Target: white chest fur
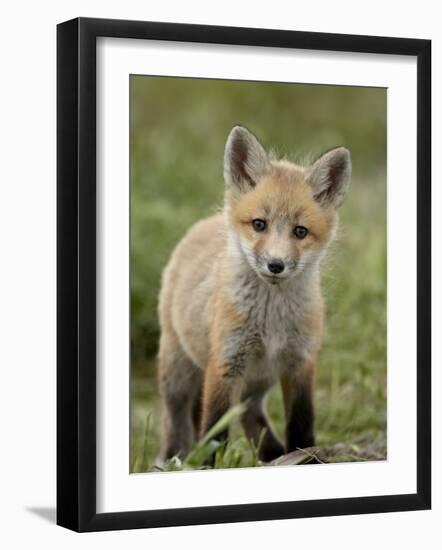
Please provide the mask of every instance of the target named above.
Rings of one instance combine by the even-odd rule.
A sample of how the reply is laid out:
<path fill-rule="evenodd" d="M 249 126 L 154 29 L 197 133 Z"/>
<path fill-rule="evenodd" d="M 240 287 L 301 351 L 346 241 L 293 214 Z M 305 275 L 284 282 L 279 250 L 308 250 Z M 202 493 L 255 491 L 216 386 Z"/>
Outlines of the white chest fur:
<path fill-rule="evenodd" d="M 309 314 L 311 306 L 311 295 L 308 284 L 300 279 L 284 282 L 280 285 L 269 285 L 252 274 L 241 277 L 235 286 L 234 299 L 245 318 L 245 324 L 242 333 L 248 336 L 248 341 L 254 343 L 248 348 L 247 376 L 254 378 L 273 378 L 279 375 L 282 369 L 286 367 L 293 367 L 306 360 L 311 353 L 312 342 L 306 331 L 306 318 Z"/>

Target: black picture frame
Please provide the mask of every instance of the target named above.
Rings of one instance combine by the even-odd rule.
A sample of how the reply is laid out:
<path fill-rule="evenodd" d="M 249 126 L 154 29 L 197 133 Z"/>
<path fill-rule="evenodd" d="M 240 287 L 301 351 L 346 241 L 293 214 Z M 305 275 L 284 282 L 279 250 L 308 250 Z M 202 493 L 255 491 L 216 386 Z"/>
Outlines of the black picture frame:
<path fill-rule="evenodd" d="M 57 524 L 76 531 L 92 531 L 295 518 L 429 509 L 431 505 L 431 252 L 431 171 L 431 40 L 331 34 L 263 29 L 80 18 L 59 24 L 57 30 L 57 179 L 58 183 L 57 300 Z M 109 513 L 96 513 L 96 190 L 96 37 L 108 37 L 286 48 L 414 56 L 417 60 L 417 335 L 417 493 L 354 498 L 250 504 Z"/>

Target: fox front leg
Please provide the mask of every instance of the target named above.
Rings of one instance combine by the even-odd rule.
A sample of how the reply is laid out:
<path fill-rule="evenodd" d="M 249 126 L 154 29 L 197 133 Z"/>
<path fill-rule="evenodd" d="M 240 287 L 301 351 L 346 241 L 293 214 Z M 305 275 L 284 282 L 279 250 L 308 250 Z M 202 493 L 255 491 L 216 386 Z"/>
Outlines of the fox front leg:
<path fill-rule="evenodd" d="M 281 381 L 286 415 L 286 444 L 287 452 L 291 452 L 299 448 L 305 448 L 315 445 L 314 418 L 314 407 L 313 400 L 314 382 L 315 362 L 310 360 L 298 368 L 292 369 L 288 369 L 283 373 Z"/>
<path fill-rule="evenodd" d="M 273 431 L 265 410 L 265 397 L 270 387 L 269 383 L 262 381 L 257 381 L 254 383 L 249 383 L 243 390 L 241 400 L 247 402 L 247 409 L 244 413 L 242 419 L 242 423 L 247 436 L 259 450 L 259 458 L 265 462 L 269 462 L 284 454 L 284 448 L 283 446 Z"/>
<path fill-rule="evenodd" d="M 247 356 L 253 340 L 247 332 L 238 327 L 226 329 L 221 324 L 221 330 L 215 331 L 212 340 L 214 344 L 211 350 L 209 363 L 205 374 L 203 392 L 203 407 L 202 411 L 201 436 L 205 434 L 228 410 L 232 404 L 232 396 L 234 389 L 242 385 L 242 380 L 245 369 Z M 219 439 L 226 439 L 227 431 L 216 437 Z"/>
<path fill-rule="evenodd" d="M 226 374 L 225 367 L 213 361 L 208 365 L 205 375 L 203 391 L 202 414 L 200 436 L 203 437 L 218 421 L 227 412 L 231 405 L 232 389 L 232 382 Z M 226 440 L 228 433 L 227 429 L 215 437 L 219 440 Z"/>

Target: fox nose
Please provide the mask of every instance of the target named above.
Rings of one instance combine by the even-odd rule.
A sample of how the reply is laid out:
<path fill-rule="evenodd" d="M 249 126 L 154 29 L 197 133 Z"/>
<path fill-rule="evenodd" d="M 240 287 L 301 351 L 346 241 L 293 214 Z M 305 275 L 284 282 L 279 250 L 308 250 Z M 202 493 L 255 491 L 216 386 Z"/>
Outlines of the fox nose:
<path fill-rule="evenodd" d="M 273 258 L 268 262 L 267 266 L 270 272 L 274 274 L 278 274 L 282 272 L 283 271 L 285 267 L 284 263 L 281 259 L 275 258 Z"/>

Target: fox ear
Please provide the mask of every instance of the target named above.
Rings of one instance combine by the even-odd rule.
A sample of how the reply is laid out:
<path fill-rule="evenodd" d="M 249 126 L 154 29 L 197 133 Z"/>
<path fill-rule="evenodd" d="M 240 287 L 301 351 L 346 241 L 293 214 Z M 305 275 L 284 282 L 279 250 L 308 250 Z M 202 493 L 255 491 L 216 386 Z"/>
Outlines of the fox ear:
<path fill-rule="evenodd" d="M 257 139 L 250 131 L 243 127 L 239 126 L 235 126 L 231 131 L 226 142 L 224 158 L 224 174 L 225 182 L 227 187 L 236 187 L 242 192 L 247 192 L 256 186 L 261 178 L 270 172 L 271 166 L 267 153 Z"/>
<path fill-rule="evenodd" d="M 350 183 L 352 166 L 351 165 L 351 159 L 349 150 L 343 147 L 338 147 L 327 152 L 320 157 L 311 167 L 307 173 L 307 181 L 313 189 L 315 199 L 323 206 L 330 206 L 339 207 L 345 199 Z"/>

